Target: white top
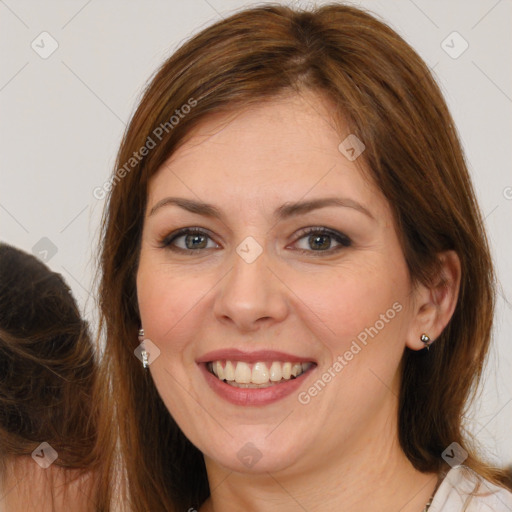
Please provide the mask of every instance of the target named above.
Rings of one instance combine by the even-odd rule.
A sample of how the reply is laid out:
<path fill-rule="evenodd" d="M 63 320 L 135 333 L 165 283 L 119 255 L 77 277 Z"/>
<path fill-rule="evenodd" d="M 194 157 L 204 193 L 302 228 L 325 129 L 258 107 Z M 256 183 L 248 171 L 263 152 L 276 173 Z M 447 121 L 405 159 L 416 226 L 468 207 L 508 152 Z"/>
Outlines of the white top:
<path fill-rule="evenodd" d="M 466 466 L 461 465 L 459 466 L 454 466 L 446 475 L 434 496 L 432 503 L 427 512 L 512 512 L 512 492 L 491 483 Z M 477 490 L 478 481 L 481 484 Z M 470 495 L 474 492 L 475 496 Z"/>

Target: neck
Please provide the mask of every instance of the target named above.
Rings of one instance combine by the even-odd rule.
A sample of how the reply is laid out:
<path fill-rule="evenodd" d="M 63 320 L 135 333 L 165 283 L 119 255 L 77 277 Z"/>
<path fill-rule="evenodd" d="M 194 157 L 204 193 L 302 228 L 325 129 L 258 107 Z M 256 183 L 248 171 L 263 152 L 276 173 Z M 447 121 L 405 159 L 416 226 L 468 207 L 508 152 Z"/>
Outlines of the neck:
<path fill-rule="evenodd" d="M 437 485 L 437 475 L 433 473 L 422 473 L 414 468 L 399 446 L 396 426 L 383 418 L 382 422 L 377 421 L 374 427 L 342 446 L 328 458 L 324 458 L 314 467 L 308 467 L 307 471 L 297 471 L 295 467 L 273 473 L 269 472 L 255 474 L 239 473 L 220 466 L 210 458 L 205 459 L 212 496 L 200 507 L 200 512 L 232 512 L 243 510 L 250 512 L 295 512 L 299 510 L 338 510 L 344 512 L 358 512 L 362 510 L 378 510 L 384 512 L 422 512 Z"/>

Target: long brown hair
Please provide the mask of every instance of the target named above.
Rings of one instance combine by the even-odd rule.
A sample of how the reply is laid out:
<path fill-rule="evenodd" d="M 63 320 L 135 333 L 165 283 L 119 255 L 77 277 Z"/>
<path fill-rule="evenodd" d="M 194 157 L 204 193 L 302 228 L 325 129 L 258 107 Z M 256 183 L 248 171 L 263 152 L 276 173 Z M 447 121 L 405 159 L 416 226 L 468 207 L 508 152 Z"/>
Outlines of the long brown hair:
<path fill-rule="evenodd" d="M 331 114 L 334 122 L 344 123 L 350 131 L 340 135 L 340 141 L 352 132 L 367 145 L 362 157 L 371 177 L 390 203 L 412 281 L 430 284 L 439 271 L 438 252 L 455 250 L 461 261 L 462 277 L 457 307 L 449 324 L 428 353 L 405 350 L 399 405 L 399 437 L 402 449 L 418 471 L 437 472 L 446 466 L 440 454 L 455 440 L 470 454 L 464 463 L 495 483 L 501 474 L 478 459 L 462 425 L 467 403 L 479 380 L 490 340 L 495 298 L 495 278 L 483 224 L 454 124 L 438 86 L 424 62 L 398 34 L 373 16 L 354 7 L 332 4 L 305 11 L 277 5 L 267 5 L 242 11 L 209 27 L 188 41 L 163 64 L 149 84 L 123 138 L 112 179 L 105 189 L 110 191 L 102 228 L 100 300 L 102 329 L 106 342 L 98 404 L 104 413 L 98 455 L 106 461 L 102 492 L 104 509 L 112 496 L 116 475 L 123 469 L 126 495 L 133 510 L 177 510 L 200 505 L 210 495 L 202 454 L 188 441 L 165 408 L 152 381 L 132 352 L 138 346 L 137 331 L 140 323 L 135 282 L 149 179 L 209 114 L 233 112 L 280 96 L 308 90 L 327 96 L 336 107 Z"/>
<path fill-rule="evenodd" d="M 61 495 L 63 480 L 67 485 L 92 470 L 94 463 L 93 450 L 96 443 L 96 418 L 92 404 L 92 394 L 97 373 L 93 345 L 87 323 L 82 317 L 70 289 L 60 274 L 55 273 L 34 256 L 4 243 L 0 243 L 0 481 L 10 478 L 15 469 L 26 473 L 27 464 L 36 466 L 29 456 L 42 442 L 46 442 L 57 452 L 58 458 L 53 462 L 55 471 L 46 471 L 49 494 L 53 496 L 53 481 L 59 481 Z M 31 475 L 24 484 L 28 486 L 35 485 Z"/>

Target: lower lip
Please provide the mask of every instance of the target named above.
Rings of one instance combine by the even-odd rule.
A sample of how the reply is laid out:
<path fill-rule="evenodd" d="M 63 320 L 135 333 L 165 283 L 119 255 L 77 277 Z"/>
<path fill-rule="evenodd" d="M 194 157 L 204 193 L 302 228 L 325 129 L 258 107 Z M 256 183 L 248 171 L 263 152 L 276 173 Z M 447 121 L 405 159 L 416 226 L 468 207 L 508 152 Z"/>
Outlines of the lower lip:
<path fill-rule="evenodd" d="M 315 364 L 295 379 L 291 379 L 285 382 L 264 388 L 240 388 L 232 386 L 222 381 L 207 370 L 207 363 L 200 363 L 199 366 L 210 388 L 220 396 L 229 402 L 235 405 L 251 406 L 260 405 L 266 405 L 282 399 L 296 391 L 303 383 L 305 379 L 314 369 Z"/>

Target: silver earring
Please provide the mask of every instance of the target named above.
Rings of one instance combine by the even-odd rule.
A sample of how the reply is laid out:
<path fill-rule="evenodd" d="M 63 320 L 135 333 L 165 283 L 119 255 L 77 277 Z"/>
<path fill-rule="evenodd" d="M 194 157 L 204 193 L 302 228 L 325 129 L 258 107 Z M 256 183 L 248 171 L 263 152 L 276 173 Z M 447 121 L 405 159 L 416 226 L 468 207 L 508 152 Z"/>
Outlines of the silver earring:
<path fill-rule="evenodd" d="M 424 349 L 425 347 L 428 351 L 429 349 L 429 347 L 433 342 L 429 336 L 427 334 L 423 333 L 420 338 L 420 339 L 425 345 Z"/>
<path fill-rule="evenodd" d="M 146 350 L 142 348 L 141 353 L 143 368 L 147 369 L 149 365 L 148 354 Z M 145 335 L 144 330 L 145 329 L 141 328 L 138 333 L 138 339 L 141 344 L 144 340 Z"/>

